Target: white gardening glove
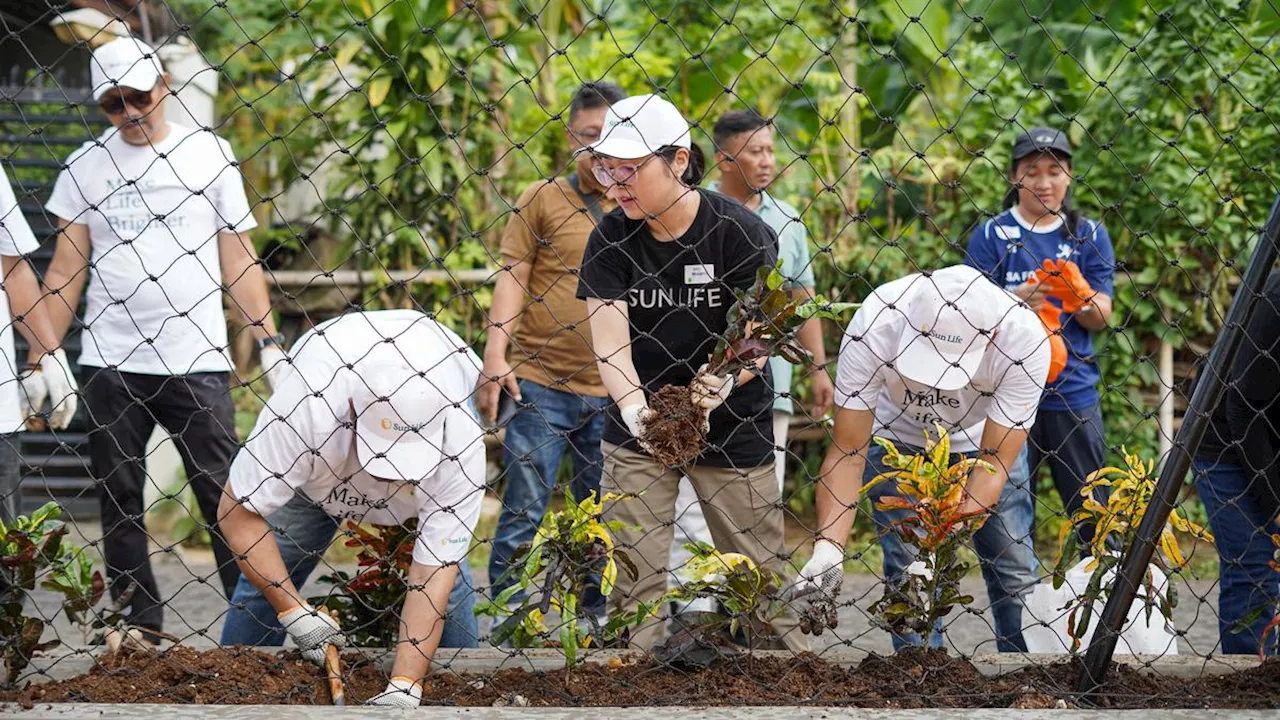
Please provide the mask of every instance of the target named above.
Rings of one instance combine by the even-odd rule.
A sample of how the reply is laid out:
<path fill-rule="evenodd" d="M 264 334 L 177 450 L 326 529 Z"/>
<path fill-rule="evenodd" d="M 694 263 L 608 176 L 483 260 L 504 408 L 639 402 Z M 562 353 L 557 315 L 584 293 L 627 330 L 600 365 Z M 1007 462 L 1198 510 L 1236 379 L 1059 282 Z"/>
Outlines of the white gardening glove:
<path fill-rule="evenodd" d="M 303 657 L 319 666 L 323 667 L 327 646 L 332 645 L 343 648 L 347 642 L 337 622 L 327 614 L 319 611 L 307 604 L 303 604 L 290 611 L 279 615 L 279 619 L 288 634 L 301 650 Z"/>
<path fill-rule="evenodd" d="M 693 402 L 708 415 L 717 408 L 722 405 L 736 386 L 736 375 L 732 373 L 721 376 L 707 373 L 707 365 L 702 365 L 690 386 Z"/>
<path fill-rule="evenodd" d="M 844 551 L 839 545 L 828 540 L 822 539 L 815 542 L 812 556 L 801 570 L 796 580 L 783 594 L 783 600 L 789 602 L 816 593 L 820 593 L 829 598 L 834 598 L 835 592 L 843 577 Z"/>
<path fill-rule="evenodd" d="M 49 425 L 52 429 L 61 430 L 68 427 L 76 411 L 78 404 L 78 386 L 72 373 L 64 350 L 60 348 L 50 353 L 46 353 L 40 360 L 40 373 L 43 377 L 51 407 Z"/>
<path fill-rule="evenodd" d="M 646 453 L 652 454 L 652 449 L 643 438 L 644 428 L 654 415 L 653 411 L 642 401 L 624 407 L 620 407 L 619 411 L 623 422 L 632 435 Z"/>
<path fill-rule="evenodd" d="M 420 704 L 422 693 L 422 688 L 420 684 L 407 678 L 398 676 L 391 680 L 384 691 L 366 701 L 365 705 L 406 708 L 417 708 Z"/>
<path fill-rule="evenodd" d="M 20 376 L 20 388 L 22 408 L 22 412 L 28 430 L 35 431 L 44 431 L 48 426 L 41 414 L 48 395 L 48 390 L 44 375 L 39 365 L 35 364 L 28 367 Z"/>
<path fill-rule="evenodd" d="M 277 391 L 287 375 L 293 369 L 287 354 L 281 347 L 271 345 L 260 349 L 260 361 L 268 387 L 271 392 Z"/>

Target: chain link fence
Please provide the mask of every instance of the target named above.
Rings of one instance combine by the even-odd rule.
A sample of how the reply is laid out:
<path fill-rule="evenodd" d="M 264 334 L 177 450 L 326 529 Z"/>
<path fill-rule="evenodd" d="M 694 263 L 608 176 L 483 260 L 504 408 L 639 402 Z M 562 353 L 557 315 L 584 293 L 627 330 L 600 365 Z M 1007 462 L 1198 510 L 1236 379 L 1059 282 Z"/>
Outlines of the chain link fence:
<path fill-rule="evenodd" d="M 1263 219 L 1277 193 L 1277 10 L 1267 2 L 833 2 L 334 0 L 19 0 L 0 12 L 0 224 L 8 318 L 0 337 L 0 447 L 6 700 L 30 702 L 327 703 L 534 705 L 836 704 L 880 707 L 1271 706 L 1280 677 L 1248 659 L 1276 652 L 1280 492 L 1274 469 L 1276 294 Z M 1125 663 L 1079 694 L 1080 657 L 1098 632 Z M 1115 590 L 1133 606 L 1102 610 Z"/>

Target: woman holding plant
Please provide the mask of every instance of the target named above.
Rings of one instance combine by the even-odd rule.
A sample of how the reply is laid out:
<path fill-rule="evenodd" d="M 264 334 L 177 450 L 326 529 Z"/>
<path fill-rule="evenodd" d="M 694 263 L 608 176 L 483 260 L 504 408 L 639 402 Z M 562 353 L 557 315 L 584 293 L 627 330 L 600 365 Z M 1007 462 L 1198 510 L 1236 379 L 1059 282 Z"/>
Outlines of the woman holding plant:
<path fill-rule="evenodd" d="M 952 589 L 936 587 L 935 575 L 952 569 L 938 566 L 935 550 L 955 551 L 944 544 L 962 542 L 966 530 L 972 535 L 986 583 L 1000 651 L 1026 650 L 1021 634 L 1022 596 L 1037 582 L 1037 565 L 1031 538 L 1034 514 L 1022 450 L 1035 418 L 1050 364 L 1049 342 L 1037 316 L 1011 294 L 993 285 L 974 268 L 957 266 L 905 277 L 877 288 L 849 323 L 838 358 L 834 437 L 823 464 L 816 496 L 818 529 L 812 557 L 786 594 L 789 599 L 809 596 L 810 605 L 832 602 L 843 575 L 844 551 L 864 483 L 868 484 L 883 553 L 887 595 L 924 585 L 935 589 L 907 603 L 929 617 L 930 647 L 942 646 L 940 614 L 929 615 L 936 599 L 958 598 Z M 932 463 L 946 482 L 911 474 L 900 479 L 912 482 L 911 492 L 894 479 L 871 482 L 904 466 L 899 456 L 928 451 L 944 455 Z M 924 642 L 902 613 L 887 622 L 896 648 Z M 922 445 L 939 426 L 950 438 L 943 450 Z M 944 470 L 962 462 L 961 453 L 979 461 L 950 476 Z M 921 539 L 910 545 L 902 540 L 904 526 Z M 872 437 L 898 446 L 871 445 Z"/>
<path fill-rule="evenodd" d="M 654 95 L 623 99 L 609 108 L 601 140 L 583 149 L 594 156 L 593 173 L 619 207 L 597 223 L 584 257 L 578 296 L 587 301 L 596 355 L 603 380 L 612 400 L 602 446 L 605 462 L 601 492 L 643 496 L 606 507 L 605 518 L 626 526 L 614 534 L 638 565 L 639 579 L 620 577 L 612 602 L 617 610 L 634 610 L 641 602 L 656 602 L 666 590 L 669 570 L 665 565 L 673 538 L 673 518 L 680 476 L 687 473 L 698 495 L 718 549 L 745 554 L 765 568 L 780 573 L 784 548 L 782 509 L 773 466 L 772 398 L 765 353 L 736 372 L 713 373 L 705 370 L 725 330 L 736 295 L 751 288 L 761 268 L 773 268 L 777 255 L 776 238 L 763 220 L 733 200 L 696 189 L 704 168 L 701 151 L 691 143 L 688 124 L 672 104 Z M 654 457 L 690 438 L 706 437 L 703 452 L 682 467 L 660 462 Z M 789 614 L 774 621 L 774 630 L 789 649 L 804 650 L 808 645 Z M 660 619 L 641 626 L 630 639 L 645 650 L 662 636 Z M 661 399 L 664 410 L 649 409 Z"/>

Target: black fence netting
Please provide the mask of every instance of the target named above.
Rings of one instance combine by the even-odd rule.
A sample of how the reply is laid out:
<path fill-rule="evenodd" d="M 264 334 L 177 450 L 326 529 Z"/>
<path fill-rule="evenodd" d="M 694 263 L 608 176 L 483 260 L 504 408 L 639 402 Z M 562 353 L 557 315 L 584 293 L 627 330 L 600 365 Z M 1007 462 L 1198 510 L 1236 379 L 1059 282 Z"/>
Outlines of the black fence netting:
<path fill-rule="evenodd" d="M 1271 2 L 1153 2 L 564 0 L 17 0 L 0 8 L 0 258 L 8 319 L 0 330 L 0 618 L 7 701 L 454 705 L 843 705 L 881 707 L 1271 707 L 1279 687 L 1278 652 L 1280 512 L 1280 276 L 1271 276 L 1280 217 L 1267 217 L 1279 189 L 1277 10 Z"/>

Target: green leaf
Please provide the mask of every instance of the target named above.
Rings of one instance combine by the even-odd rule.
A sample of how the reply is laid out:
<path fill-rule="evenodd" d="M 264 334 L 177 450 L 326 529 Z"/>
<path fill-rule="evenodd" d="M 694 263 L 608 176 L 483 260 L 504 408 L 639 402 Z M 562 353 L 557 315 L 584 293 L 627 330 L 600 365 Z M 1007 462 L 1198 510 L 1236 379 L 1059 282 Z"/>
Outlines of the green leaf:
<path fill-rule="evenodd" d="M 385 100 L 389 92 L 391 84 L 391 78 L 388 76 L 382 76 L 374 79 L 367 84 L 367 91 L 370 107 L 377 108 L 381 106 Z"/>

